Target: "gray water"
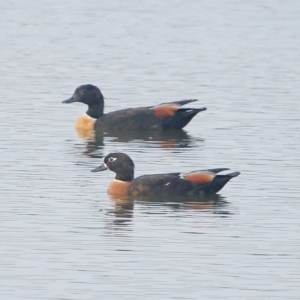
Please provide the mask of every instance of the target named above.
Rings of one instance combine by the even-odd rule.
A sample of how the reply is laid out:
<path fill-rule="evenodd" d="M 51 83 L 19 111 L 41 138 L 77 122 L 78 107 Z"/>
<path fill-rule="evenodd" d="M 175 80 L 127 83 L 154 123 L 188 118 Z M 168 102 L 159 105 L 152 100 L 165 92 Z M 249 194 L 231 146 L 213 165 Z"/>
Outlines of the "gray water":
<path fill-rule="evenodd" d="M 299 51 L 300 1 L 295 1 L 133 1 L 29 1 L 5 0 L 0 3 L 1 14 L 0 55 L 1 142 L 0 261 L 0 299 L 126 299 L 300 299 L 299 235 L 300 187 L 299 138 L 300 90 Z M 228 167 L 242 174 L 228 183 L 219 194 L 220 200 L 217 204 L 179 203 L 115 202 L 105 193 L 113 173 L 90 173 L 91 169 L 101 164 L 103 156 L 112 151 L 124 151 L 135 160 L 137 175 L 220 167 Z M 75 119 L 87 109 L 82 104 L 62 105 L 61 101 L 70 97 L 77 85 L 91 83 L 100 87 L 106 98 L 106 112 L 124 108 L 198 97 L 194 107 L 207 106 L 208 110 L 199 114 L 179 135 L 128 136 L 87 138 L 79 137 L 74 128 Z"/>

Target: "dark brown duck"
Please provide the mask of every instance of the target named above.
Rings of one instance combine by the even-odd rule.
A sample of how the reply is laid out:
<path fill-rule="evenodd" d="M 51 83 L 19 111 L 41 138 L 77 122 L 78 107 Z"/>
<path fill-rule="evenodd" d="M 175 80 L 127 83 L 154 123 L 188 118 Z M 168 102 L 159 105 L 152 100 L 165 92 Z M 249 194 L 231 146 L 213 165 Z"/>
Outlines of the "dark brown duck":
<path fill-rule="evenodd" d="M 62 102 L 63 103 L 67 103 L 80 102 L 88 105 L 88 109 L 86 113 L 81 116 L 76 122 L 75 127 L 79 130 L 94 130 L 101 131 L 140 130 L 158 130 L 181 129 L 189 123 L 195 115 L 202 111 L 206 110 L 206 108 L 181 108 L 182 105 L 197 101 L 196 99 L 184 100 L 152 106 L 147 107 L 129 108 L 104 114 L 104 98 L 99 88 L 90 84 L 77 87 L 72 97 Z"/>
<path fill-rule="evenodd" d="M 145 197 L 155 198 L 156 197 L 160 198 L 173 196 L 176 197 L 199 197 L 214 194 L 220 191 L 226 184 L 231 179 L 238 176 L 241 172 L 233 172 L 225 174 L 217 174 L 229 170 L 228 168 L 219 168 L 179 173 L 173 173 L 146 175 L 141 176 L 134 179 L 134 163 L 130 157 L 124 153 L 109 153 L 104 159 L 102 165 L 92 170 L 94 172 L 110 170 L 116 173 L 114 180 L 110 183 L 107 193 L 114 196 L 126 197 L 127 196 L 136 198 Z"/>

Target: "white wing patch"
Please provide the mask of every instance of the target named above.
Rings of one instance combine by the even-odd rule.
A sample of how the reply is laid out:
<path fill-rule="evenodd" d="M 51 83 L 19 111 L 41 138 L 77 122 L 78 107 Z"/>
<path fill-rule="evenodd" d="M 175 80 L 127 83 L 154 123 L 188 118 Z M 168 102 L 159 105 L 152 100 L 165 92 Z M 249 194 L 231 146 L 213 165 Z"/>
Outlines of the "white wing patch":
<path fill-rule="evenodd" d="M 233 172 L 230 170 L 225 170 L 223 171 L 222 171 L 216 174 L 217 175 L 229 175 L 227 174 L 231 173 Z"/>

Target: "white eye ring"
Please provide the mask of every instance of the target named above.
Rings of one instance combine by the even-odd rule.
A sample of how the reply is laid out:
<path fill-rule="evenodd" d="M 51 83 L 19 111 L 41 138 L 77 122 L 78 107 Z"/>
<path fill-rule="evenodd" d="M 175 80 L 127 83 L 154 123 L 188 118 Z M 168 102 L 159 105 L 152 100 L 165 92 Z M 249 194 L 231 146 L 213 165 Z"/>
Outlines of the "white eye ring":
<path fill-rule="evenodd" d="M 110 157 L 108 160 L 109 162 L 113 162 L 114 161 L 118 159 L 114 157 Z"/>

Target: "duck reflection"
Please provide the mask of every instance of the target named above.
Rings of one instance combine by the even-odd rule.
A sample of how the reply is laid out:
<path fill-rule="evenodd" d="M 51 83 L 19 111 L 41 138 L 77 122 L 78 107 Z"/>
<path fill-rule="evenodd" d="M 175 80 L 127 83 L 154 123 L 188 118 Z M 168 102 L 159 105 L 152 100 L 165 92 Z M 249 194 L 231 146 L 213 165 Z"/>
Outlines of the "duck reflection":
<path fill-rule="evenodd" d="M 86 143 L 83 153 L 86 156 L 94 158 L 101 158 L 105 155 L 103 155 L 104 151 L 104 136 L 99 134 L 94 134 L 94 133 L 83 139 L 87 142 Z"/>
<path fill-rule="evenodd" d="M 88 156 L 92 157 L 99 158 L 103 157 L 104 150 L 104 146 L 112 144 L 117 143 L 133 143 L 137 148 L 142 147 L 144 148 L 146 144 L 148 146 L 146 147 L 161 148 L 166 150 L 171 149 L 190 148 L 198 146 L 199 148 L 199 141 L 201 142 L 205 141 L 202 139 L 193 137 L 183 130 L 171 130 L 167 131 L 145 131 L 107 132 L 90 132 L 86 135 L 82 135 L 82 131 L 78 132 L 78 136 L 82 139 L 86 141 L 86 147 L 83 153 Z"/>
<path fill-rule="evenodd" d="M 226 209 L 229 204 L 224 197 L 216 194 L 216 195 L 205 196 L 201 198 L 190 198 L 188 197 L 184 198 L 180 197 L 176 198 L 145 198 L 140 197 L 138 198 L 122 198 L 114 196 L 109 196 L 110 200 L 114 203 L 114 208 L 109 211 L 109 214 L 113 216 L 113 220 L 111 220 L 111 225 L 113 224 L 116 230 L 120 224 L 124 230 L 125 229 L 124 225 L 131 225 L 134 214 L 134 206 L 148 206 L 145 210 L 147 214 L 153 214 L 153 207 L 157 207 L 161 206 L 166 207 L 172 211 L 188 211 L 190 210 L 202 212 L 201 211 L 209 212 L 213 215 L 217 215 L 221 217 L 226 217 L 231 214 L 229 210 Z M 159 215 L 162 212 L 159 210 Z M 149 209 L 150 205 L 152 209 Z"/>
<path fill-rule="evenodd" d="M 223 197 L 218 194 L 213 194 L 215 195 L 211 195 L 200 197 L 168 197 L 160 198 L 156 197 L 154 198 L 144 197 L 140 197 L 134 200 L 139 203 L 145 205 L 152 204 L 159 205 L 163 205 L 171 208 L 177 210 L 211 210 L 213 213 L 215 209 L 225 208 L 228 204 L 224 197 Z M 224 213 L 227 214 L 229 213 Z"/>
<path fill-rule="evenodd" d="M 109 210 L 108 214 L 113 216 L 114 217 L 112 221 L 113 227 L 121 225 L 122 228 L 125 228 L 124 225 L 130 225 L 133 217 L 134 201 L 133 199 L 125 199 L 127 198 L 122 199 L 117 197 L 109 196 L 110 200 L 114 203 L 114 208 Z"/>
<path fill-rule="evenodd" d="M 139 141 L 144 143 L 151 144 L 154 146 L 164 148 L 166 149 L 171 148 L 183 148 L 195 145 L 197 140 L 203 141 L 203 139 L 196 139 L 189 135 L 186 131 L 182 130 L 170 130 L 168 131 L 134 131 L 136 132 L 131 131 L 122 133 L 120 132 L 109 132 L 105 133 L 106 136 L 113 138 L 109 141 L 114 142 L 126 142 Z"/>

